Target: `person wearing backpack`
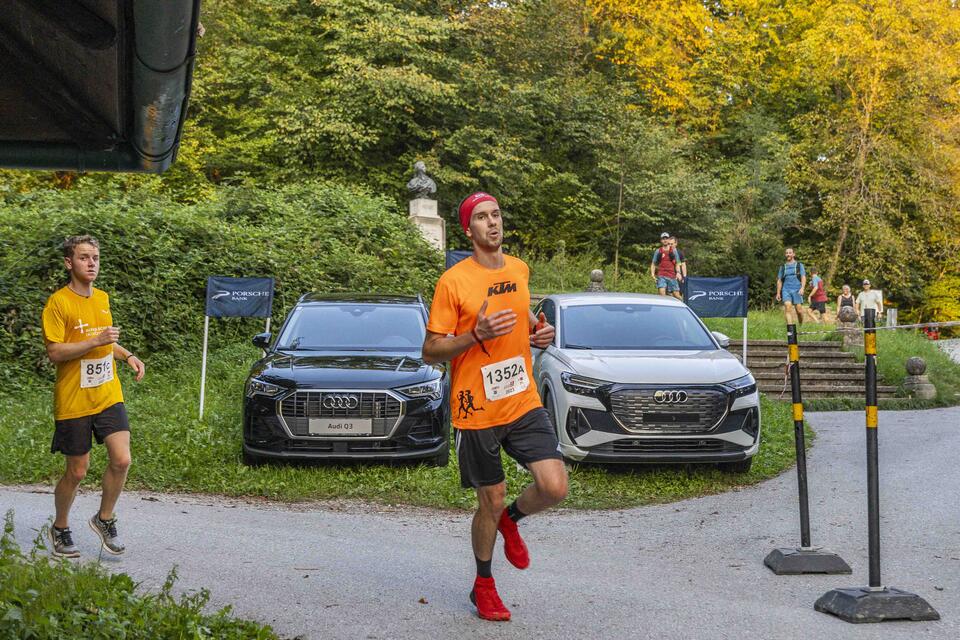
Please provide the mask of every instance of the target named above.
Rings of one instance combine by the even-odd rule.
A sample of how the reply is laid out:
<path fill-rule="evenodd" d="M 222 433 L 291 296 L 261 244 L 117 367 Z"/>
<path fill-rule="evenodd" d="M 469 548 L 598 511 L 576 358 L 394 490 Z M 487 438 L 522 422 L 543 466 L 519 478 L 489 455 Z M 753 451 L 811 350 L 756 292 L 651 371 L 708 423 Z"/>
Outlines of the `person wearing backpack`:
<path fill-rule="evenodd" d="M 682 300 L 682 295 L 679 282 L 682 277 L 679 266 L 681 262 L 678 252 L 671 244 L 671 235 L 667 232 L 662 232 L 660 238 L 661 246 L 654 251 L 650 268 L 650 275 L 655 280 L 659 295 L 671 295 L 676 298 Z"/>
<path fill-rule="evenodd" d="M 776 301 L 784 303 L 785 318 L 788 324 L 802 323 L 802 315 L 803 291 L 806 286 L 806 273 L 803 263 L 796 260 L 794 248 L 786 248 L 785 253 L 786 262 L 778 269 Z"/>

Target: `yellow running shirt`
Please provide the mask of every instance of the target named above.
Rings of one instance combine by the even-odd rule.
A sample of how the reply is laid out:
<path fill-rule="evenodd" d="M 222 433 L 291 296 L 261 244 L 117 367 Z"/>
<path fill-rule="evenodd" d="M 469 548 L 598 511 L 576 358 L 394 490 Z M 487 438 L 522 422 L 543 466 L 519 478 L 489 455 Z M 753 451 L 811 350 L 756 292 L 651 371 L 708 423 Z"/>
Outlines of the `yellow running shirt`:
<path fill-rule="evenodd" d="M 505 265 L 499 269 L 487 269 L 471 257 L 464 259 L 445 272 L 438 281 L 433 298 L 427 330 L 441 335 L 470 333 L 476 325 L 478 313 L 483 303 L 487 302 L 486 316 L 508 308 L 517 313 L 517 323 L 510 333 L 473 346 L 452 360 L 451 402 L 452 422 L 458 429 L 478 429 L 509 424 L 542 405 L 532 374 L 530 343 L 530 296 L 528 286 L 529 268 L 522 260 L 504 255 Z"/>
<path fill-rule="evenodd" d="M 64 420 L 97 414 L 116 403 L 123 402 L 121 386 L 116 373 L 113 355 L 114 344 L 94 348 L 79 358 L 57 364 L 54 398 L 55 402 L 55 420 Z M 65 286 L 50 296 L 42 314 L 43 335 L 46 341 L 57 343 L 75 343 L 90 339 L 113 325 L 107 293 L 95 288 L 89 298 L 82 296 Z"/>

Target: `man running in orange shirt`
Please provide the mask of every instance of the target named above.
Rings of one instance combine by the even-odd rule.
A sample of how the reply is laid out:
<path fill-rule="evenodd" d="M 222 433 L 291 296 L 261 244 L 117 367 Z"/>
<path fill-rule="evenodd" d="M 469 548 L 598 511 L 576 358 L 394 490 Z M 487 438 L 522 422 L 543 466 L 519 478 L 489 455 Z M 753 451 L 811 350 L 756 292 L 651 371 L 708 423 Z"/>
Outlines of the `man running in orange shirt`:
<path fill-rule="evenodd" d="M 63 243 L 64 264 L 70 275 L 70 282 L 50 296 L 42 314 L 43 333 L 48 357 L 57 366 L 54 396 L 55 424 L 51 453 L 62 452 L 66 458 L 66 470 L 55 489 L 55 519 L 49 533 L 53 556 L 79 557 L 68 523 L 68 516 L 79 485 L 87 471 L 92 438 L 106 447 L 109 463 L 103 475 L 103 489 L 99 511 L 90 518 L 88 524 L 100 539 L 103 550 L 116 556 L 126 550 L 118 537 L 114 509 L 125 482 L 130 460 L 130 431 L 120 383 L 115 371 L 115 361 L 125 361 L 135 372 L 137 382 L 144 377 L 144 363 L 118 344 L 120 330 L 114 327 L 108 294 L 92 286 L 99 273 L 100 263 L 99 242 L 90 236 L 72 236 Z"/>
<path fill-rule="evenodd" d="M 554 339 L 555 331 L 542 314 L 539 320 L 530 312 L 529 268 L 522 260 L 502 254 L 503 229 L 500 208 L 494 197 L 480 191 L 466 198 L 458 208 L 461 225 L 473 244 L 473 255 L 443 273 L 435 289 L 423 352 L 424 361 L 434 364 L 452 360 L 451 404 L 462 487 L 476 489 L 479 504 L 472 523 L 472 544 L 478 573 L 470 596 L 481 619 L 507 621 L 511 614 L 499 597 L 491 570 L 492 556 L 498 530 L 503 537 L 506 560 L 521 570 L 531 564 L 527 549 L 516 524 L 525 516 L 537 513 L 562 501 L 567 493 L 567 475 L 560 452 L 556 432 L 531 377 L 531 345 L 545 349 Z M 505 507 L 506 483 L 500 455 L 500 447 L 532 473 L 533 480 L 510 505 Z"/>

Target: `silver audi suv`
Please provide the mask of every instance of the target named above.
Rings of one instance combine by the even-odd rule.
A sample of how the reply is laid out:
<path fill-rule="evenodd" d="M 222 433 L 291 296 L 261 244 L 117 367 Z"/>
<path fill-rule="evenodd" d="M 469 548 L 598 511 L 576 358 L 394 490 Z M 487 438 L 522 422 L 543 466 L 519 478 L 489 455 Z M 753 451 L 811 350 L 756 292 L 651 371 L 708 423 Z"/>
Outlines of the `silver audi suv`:
<path fill-rule="evenodd" d="M 621 463 L 718 463 L 723 470 L 746 473 L 760 444 L 761 416 L 756 381 L 738 359 L 724 348 L 730 342 L 723 334 L 712 333 L 686 305 L 672 297 L 614 293 L 551 294 L 536 306 L 557 329 L 555 343 L 542 350 L 534 349 L 534 376 L 545 406 L 555 421 L 563 455 L 573 461 Z"/>

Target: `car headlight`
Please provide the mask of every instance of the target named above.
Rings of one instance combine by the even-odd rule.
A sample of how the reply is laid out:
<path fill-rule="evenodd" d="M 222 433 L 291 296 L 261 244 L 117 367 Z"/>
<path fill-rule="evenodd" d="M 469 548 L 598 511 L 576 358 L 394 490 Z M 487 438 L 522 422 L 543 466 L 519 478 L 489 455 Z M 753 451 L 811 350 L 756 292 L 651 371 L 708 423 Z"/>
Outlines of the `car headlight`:
<path fill-rule="evenodd" d="M 599 390 L 613 383 L 610 382 L 586 377 L 567 372 L 561 373 L 561 380 L 564 387 L 567 391 L 578 395 L 582 395 L 592 397 L 598 397 Z"/>
<path fill-rule="evenodd" d="M 726 386 L 731 387 L 734 391 L 734 397 L 737 398 L 749 395 L 757 391 L 756 379 L 750 373 L 740 378 L 725 383 Z"/>
<path fill-rule="evenodd" d="M 426 398 L 432 400 L 436 400 L 442 397 L 442 377 L 429 381 L 395 389 L 399 392 L 410 398 Z"/>
<path fill-rule="evenodd" d="M 256 395 L 262 395 L 270 397 L 275 396 L 283 391 L 283 387 L 263 381 L 257 378 L 252 378 L 247 382 L 246 389 L 246 393 L 247 397 L 252 397 Z"/>

